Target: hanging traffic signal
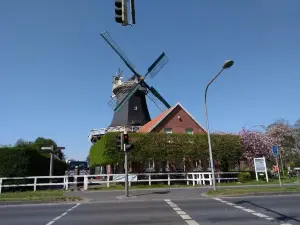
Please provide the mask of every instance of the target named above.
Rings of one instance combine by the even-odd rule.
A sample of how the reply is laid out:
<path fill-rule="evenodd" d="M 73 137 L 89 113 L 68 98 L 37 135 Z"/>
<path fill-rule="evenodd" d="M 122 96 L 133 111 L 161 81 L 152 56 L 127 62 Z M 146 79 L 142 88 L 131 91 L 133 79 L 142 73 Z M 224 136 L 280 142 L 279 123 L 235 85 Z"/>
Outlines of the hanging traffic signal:
<path fill-rule="evenodd" d="M 125 26 L 128 25 L 127 12 L 127 0 L 115 0 L 115 21 L 118 23 L 120 23 Z"/>

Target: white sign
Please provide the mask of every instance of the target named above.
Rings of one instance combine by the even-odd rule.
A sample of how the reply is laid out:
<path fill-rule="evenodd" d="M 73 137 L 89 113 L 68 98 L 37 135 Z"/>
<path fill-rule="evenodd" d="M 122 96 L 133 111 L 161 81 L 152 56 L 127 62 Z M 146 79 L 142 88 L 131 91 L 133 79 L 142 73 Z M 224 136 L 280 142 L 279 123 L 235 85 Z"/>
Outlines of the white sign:
<path fill-rule="evenodd" d="M 263 158 L 254 158 L 254 164 L 256 173 L 257 172 L 265 172 L 266 168 L 265 163 L 265 159 Z"/>
<path fill-rule="evenodd" d="M 254 164 L 256 176 L 256 180 L 258 181 L 258 173 L 262 172 L 265 173 L 267 183 L 268 181 L 268 177 L 266 164 L 265 159 L 265 157 L 260 157 L 262 158 L 254 158 Z"/>
<path fill-rule="evenodd" d="M 124 181 L 125 183 L 125 175 L 121 174 L 123 175 L 113 175 L 113 181 Z M 128 179 L 129 183 L 131 181 L 137 181 L 137 175 L 133 174 L 128 174 Z"/>

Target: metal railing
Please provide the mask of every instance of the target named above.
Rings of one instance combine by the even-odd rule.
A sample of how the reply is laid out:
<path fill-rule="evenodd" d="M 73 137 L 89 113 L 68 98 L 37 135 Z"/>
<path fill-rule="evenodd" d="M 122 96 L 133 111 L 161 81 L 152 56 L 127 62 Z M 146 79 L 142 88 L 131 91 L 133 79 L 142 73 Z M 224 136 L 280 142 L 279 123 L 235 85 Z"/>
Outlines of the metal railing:
<path fill-rule="evenodd" d="M 125 182 L 125 174 L 100 174 L 98 175 L 88 175 L 66 176 L 48 176 L 26 177 L 12 177 L 0 178 L 0 195 L 3 188 L 24 187 L 33 187 L 33 191 L 36 191 L 39 186 L 49 187 L 58 186 L 66 190 L 70 189 L 70 185 L 75 185 L 76 187 L 79 185 L 83 185 L 83 190 L 88 190 L 90 185 L 99 184 L 103 184 L 107 186 L 105 187 L 110 187 L 110 184 L 117 184 Z M 149 173 L 129 174 L 129 186 L 132 186 L 132 184 L 147 184 L 150 186 L 154 183 L 166 182 L 168 186 L 172 183 L 184 182 L 187 185 L 212 185 L 212 172 L 192 172 L 190 173 Z M 215 174 L 215 178 L 218 183 L 224 180 L 226 181 L 235 180 L 237 181 L 237 176 L 238 172 L 220 172 Z M 230 178 L 226 176 L 231 175 Z"/>

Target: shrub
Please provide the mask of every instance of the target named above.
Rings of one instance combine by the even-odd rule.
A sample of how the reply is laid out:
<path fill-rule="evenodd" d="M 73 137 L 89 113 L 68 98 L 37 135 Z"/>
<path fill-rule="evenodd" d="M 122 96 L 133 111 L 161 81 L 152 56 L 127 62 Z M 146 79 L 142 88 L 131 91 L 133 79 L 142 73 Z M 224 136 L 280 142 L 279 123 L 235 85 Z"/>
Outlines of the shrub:
<path fill-rule="evenodd" d="M 242 172 L 238 174 L 238 181 L 243 183 L 248 181 L 252 180 L 251 174 L 248 172 Z"/>
<path fill-rule="evenodd" d="M 144 134 L 142 133 L 129 133 L 130 143 L 134 146 L 128 155 L 130 162 L 141 162 L 148 158 L 152 158 L 154 160 L 166 161 L 173 162 L 185 158 L 187 163 L 189 160 L 196 159 L 207 160 L 209 156 L 208 152 L 207 135 L 205 134 L 196 134 L 192 135 L 184 134 L 173 134 L 151 133 Z M 218 160 L 221 164 L 226 165 L 225 171 L 228 167 L 232 168 L 237 165 L 242 156 L 240 136 L 229 134 L 211 134 L 212 142 L 212 147 L 214 150 L 214 159 Z M 91 147 L 89 155 L 90 163 L 91 167 L 118 163 L 122 163 L 124 160 L 124 154 L 120 150 L 116 148 L 116 135 L 120 134 L 116 132 L 106 134 Z"/>
<path fill-rule="evenodd" d="M 49 170 L 50 158 L 49 154 L 30 148 L 26 147 L 27 148 L 11 147 L 0 148 L 0 177 L 16 177 L 39 176 L 45 176 L 49 175 Z M 65 175 L 66 165 L 65 161 L 56 160 L 56 158 L 53 162 L 53 175 Z"/>

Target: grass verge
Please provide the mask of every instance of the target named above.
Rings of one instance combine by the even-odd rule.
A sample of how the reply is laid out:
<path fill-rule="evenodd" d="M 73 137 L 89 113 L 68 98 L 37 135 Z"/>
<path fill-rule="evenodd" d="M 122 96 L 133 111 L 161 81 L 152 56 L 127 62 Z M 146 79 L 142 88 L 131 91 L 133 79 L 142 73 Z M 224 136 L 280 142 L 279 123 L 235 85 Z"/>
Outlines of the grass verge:
<path fill-rule="evenodd" d="M 79 197 L 74 197 L 66 196 L 64 195 L 64 191 L 60 190 L 48 190 L 44 191 L 38 191 L 34 192 L 32 191 L 18 192 L 14 192 L 4 193 L 0 194 L 0 202 L 7 201 L 36 201 L 55 202 L 60 201 L 58 202 L 65 201 L 70 201 L 81 200 L 81 198 Z"/>
<path fill-rule="evenodd" d="M 224 188 L 216 190 L 217 191 L 211 190 L 205 193 L 207 194 L 205 195 L 214 197 L 219 196 L 232 196 L 251 195 L 272 193 L 276 194 L 285 193 L 300 193 L 300 186 L 284 186 L 282 187 L 260 187 L 240 188 L 227 188 L 229 189 Z"/>
<path fill-rule="evenodd" d="M 279 180 L 277 179 L 269 179 L 269 182 L 267 182 L 264 180 L 257 180 L 259 181 L 253 180 L 242 183 L 243 182 L 236 182 L 220 183 L 216 183 L 217 186 L 234 186 L 249 185 L 253 185 L 270 184 L 279 184 Z M 282 177 L 281 180 L 282 183 L 285 184 L 289 184 L 293 183 L 297 184 L 298 182 L 300 185 L 300 178 L 294 178 Z"/>

